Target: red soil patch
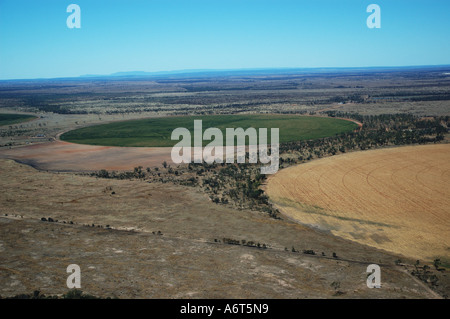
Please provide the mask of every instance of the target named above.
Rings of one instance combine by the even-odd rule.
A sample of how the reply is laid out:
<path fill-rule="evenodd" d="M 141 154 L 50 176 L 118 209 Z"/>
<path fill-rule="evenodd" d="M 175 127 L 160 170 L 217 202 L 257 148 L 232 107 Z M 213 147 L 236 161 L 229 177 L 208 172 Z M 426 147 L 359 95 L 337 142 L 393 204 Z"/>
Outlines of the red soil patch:
<path fill-rule="evenodd" d="M 0 150 L 0 158 L 6 158 L 15 160 L 43 170 L 60 171 L 96 171 L 101 169 L 122 171 L 123 170 L 131 170 L 136 166 L 149 167 L 159 166 L 164 161 L 171 165 L 171 148 L 145 147 L 120 147 L 98 146 L 76 144 L 60 141 L 50 143 L 38 144 L 9 149 L 4 149 Z"/>

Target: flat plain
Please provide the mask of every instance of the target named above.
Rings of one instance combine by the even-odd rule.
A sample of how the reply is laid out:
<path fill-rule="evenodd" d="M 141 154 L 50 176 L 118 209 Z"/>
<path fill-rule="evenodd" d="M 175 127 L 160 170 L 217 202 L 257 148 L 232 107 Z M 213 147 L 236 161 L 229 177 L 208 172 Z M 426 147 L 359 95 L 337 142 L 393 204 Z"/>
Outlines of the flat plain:
<path fill-rule="evenodd" d="M 0 126 L 0 295 L 4 297 L 41 290 L 45 294 L 66 294 L 67 265 L 74 263 L 81 265 L 84 291 L 101 297 L 158 298 L 447 298 L 450 294 L 448 235 L 448 136 L 450 101 L 450 67 L 418 67 L 417 68 L 301 71 L 225 74 L 219 73 L 147 77 L 110 77 L 15 81 L 0 81 L 0 113 L 34 115 L 34 120 Z M 326 137 L 310 136 L 300 142 L 283 143 L 279 173 L 267 181 L 256 175 L 248 165 L 213 166 L 204 164 L 179 166 L 169 163 L 170 147 L 136 147 L 73 144 L 58 139 L 68 131 L 114 128 L 130 120 L 151 121 L 167 117 L 249 117 L 268 116 L 320 118 L 335 123 L 337 117 L 363 123 L 360 130 Z M 382 268 L 382 289 L 370 289 L 366 286 L 367 266 L 374 263 Z M 265 192 L 279 178 L 289 182 L 290 187 Z M 302 175 L 289 181 L 289 172 Z M 284 200 L 278 204 L 276 191 Z M 106 172 L 102 169 L 128 172 Z"/>

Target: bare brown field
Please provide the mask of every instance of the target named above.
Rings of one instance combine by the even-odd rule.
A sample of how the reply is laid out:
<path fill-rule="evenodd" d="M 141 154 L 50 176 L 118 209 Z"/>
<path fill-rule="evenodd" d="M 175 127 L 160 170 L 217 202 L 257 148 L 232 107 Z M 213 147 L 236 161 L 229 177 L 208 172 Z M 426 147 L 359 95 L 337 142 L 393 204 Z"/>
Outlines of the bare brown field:
<path fill-rule="evenodd" d="M 450 176 L 450 144 L 413 146 L 351 153 L 318 160 L 282 170 L 269 178 L 266 190 L 271 199 L 282 211 L 285 215 L 304 224 L 331 231 L 334 235 L 413 258 L 429 260 L 440 258 L 449 261 L 450 257 L 450 190 L 448 183 Z"/>
<path fill-rule="evenodd" d="M 97 171 L 102 169 L 111 170 L 131 170 L 135 167 L 139 166 L 146 167 L 153 167 L 159 165 L 164 161 L 171 162 L 171 148 L 145 147 L 118 147 L 96 146 L 76 144 L 60 141 L 45 143 L 0 150 L 0 158 L 14 159 L 20 162 L 28 164 L 43 170 L 80 172 L 91 171 Z"/>

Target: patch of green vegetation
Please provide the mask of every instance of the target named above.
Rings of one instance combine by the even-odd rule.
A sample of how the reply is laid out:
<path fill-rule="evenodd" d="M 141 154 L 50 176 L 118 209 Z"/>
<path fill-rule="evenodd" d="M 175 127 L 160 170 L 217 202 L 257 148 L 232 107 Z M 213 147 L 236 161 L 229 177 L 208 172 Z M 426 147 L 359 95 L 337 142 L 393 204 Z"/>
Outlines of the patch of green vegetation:
<path fill-rule="evenodd" d="M 222 115 L 200 116 L 167 117 L 118 122 L 83 128 L 68 132 L 62 135 L 61 139 L 65 141 L 82 144 L 113 146 L 144 147 L 172 147 L 179 141 L 171 139 L 172 131 L 178 127 L 187 128 L 191 133 L 193 146 L 194 120 L 202 120 L 203 131 L 212 127 L 219 128 L 222 132 L 225 144 L 226 128 L 241 128 L 246 129 L 252 127 L 256 129 L 263 128 L 268 128 L 268 143 L 270 143 L 270 128 L 279 128 L 280 143 L 314 139 L 332 136 L 342 133 L 352 131 L 358 127 L 354 122 L 332 118 L 289 115 L 259 115 L 249 114 L 247 115 Z M 203 146 L 207 145 L 210 141 L 204 141 Z"/>
<path fill-rule="evenodd" d="M 37 118 L 37 117 L 31 115 L 19 114 L 0 114 L 0 126 L 16 124 L 24 122 Z"/>
<path fill-rule="evenodd" d="M 446 256 L 437 256 L 433 258 L 434 262 L 434 266 L 435 266 L 437 270 L 438 268 L 441 269 L 450 270 L 450 259 Z"/>

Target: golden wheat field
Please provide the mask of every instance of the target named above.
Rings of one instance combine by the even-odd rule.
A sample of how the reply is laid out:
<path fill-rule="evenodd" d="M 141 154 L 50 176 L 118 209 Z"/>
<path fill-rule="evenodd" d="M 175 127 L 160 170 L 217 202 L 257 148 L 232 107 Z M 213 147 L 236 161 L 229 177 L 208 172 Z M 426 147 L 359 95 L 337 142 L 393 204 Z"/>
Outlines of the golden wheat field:
<path fill-rule="evenodd" d="M 450 258 L 450 144 L 412 146 L 350 153 L 317 160 L 285 169 L 270 177 L 265 189 L 273 203 L 287 216 L 303 224 L 330 231 L 335 235 L 399 254 L 423 260 L 432 260 L 438 257 L 447 264 Z"/>

